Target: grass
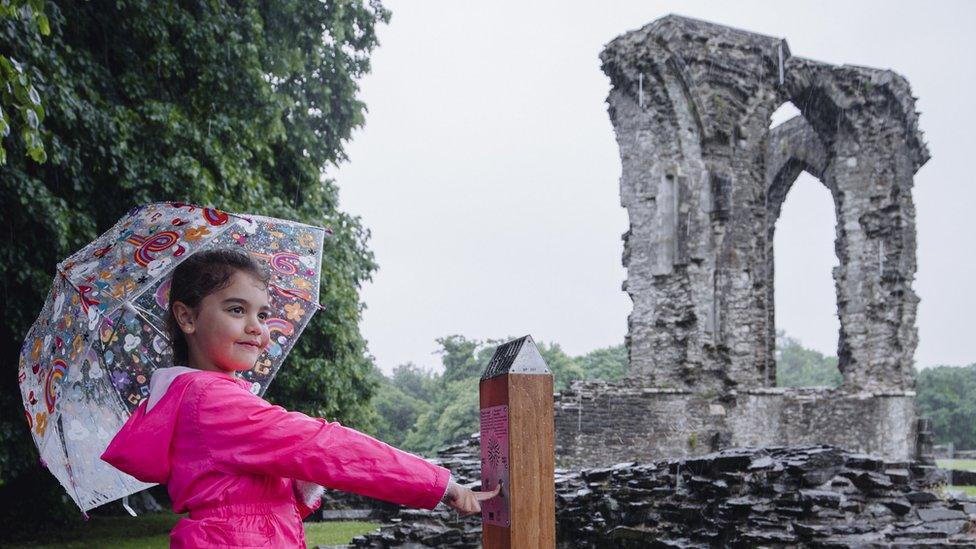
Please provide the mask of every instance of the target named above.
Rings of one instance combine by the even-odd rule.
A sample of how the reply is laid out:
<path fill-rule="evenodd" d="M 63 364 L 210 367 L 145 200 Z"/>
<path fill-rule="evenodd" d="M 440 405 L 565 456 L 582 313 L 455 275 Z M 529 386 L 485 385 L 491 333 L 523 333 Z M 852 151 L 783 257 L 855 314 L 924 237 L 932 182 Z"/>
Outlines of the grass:
<path fill-rule="evenodd" d="M 937 464 L 940 468 L 947 469 L 965 470 L 972 471 L 976 471 L 976 460 L 950 459 L 945 459 L 941 460 L 937 460 Z"/>
<path fill-rule="evenodd" d="M 976 471 L 976 460 L 950 459 L 937 460 L 938 467 L 945 469 L 950 469 L 972 471 Z M 976 486 L 947 486 L 945 490 L 952 492 L 962 491 L 967 495 L 971 497 L 976 497 Z"/>
<path fill-rule="evenodd" d="M 141 515 L 134 518 L 125 516 L 117 517 L 96 516 L 78 528 L 55 533 L 38 541 L 45 544 L 36 543 L 8 546 L 12 549 L 80 549 L 84 548 L 141 549 L 165 549 L 169 547 L 169 532 L 181 516 L 170 512 Z M 380 525 L 366 522 L 343 521 L 337 522 L 305 523 L 306 541 L 309 547 L 320 545 L 336 545 L 348 543 L 352 538 L 376 530 Z"/>
<path fill-rule="evenodd" d="M 971 497 L 976 497 L 976 486 L 947 486 L 947 491 L 951 492 L 962 491 L 967 495 Z"/>
<path fill-rule="evenodd" d="M 372 523 L 355 521 L 341 521 L 337 522 L 327 522 L 305 523 L 306 544 L 310 547 L 318 545 L 332 545 L 347 544 L 352 538 L 378 529 L 380 525 Z"/>

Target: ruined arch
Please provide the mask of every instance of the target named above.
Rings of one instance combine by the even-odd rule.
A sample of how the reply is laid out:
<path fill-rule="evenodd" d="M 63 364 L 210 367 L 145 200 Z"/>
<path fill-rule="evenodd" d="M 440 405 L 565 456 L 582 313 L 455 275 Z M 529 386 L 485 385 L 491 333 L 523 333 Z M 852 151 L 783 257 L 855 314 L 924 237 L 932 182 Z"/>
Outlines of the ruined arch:
<path fill-rule="evenodd" d="M 766 347 L 769 354 L 775 357 L 776 345 L 775 300 L 775 262 L 774 241 L 776 224 L 780 216 L 782 206 L 791 188 L 802 172 L 807 172 L 825 186 L 830 193 L 834 204 L 835 221 L 838 217 L 837 193 L 822 180 L 827 160 L 827 149 L 811 125 L 800 114 L 771 129 L 767 143 L 765 160 L 766 178 L 766 260 L 767 286 L 766 310 L 768 325 Z M 776 368 L 770 368 L 770 377 L 765 380 L 768 387 L 776 386 Z"/>
<path fill-rule="evenodd" d="M 861 67 L 835 66 L 792 56 L 784 40 L 670 15 L 612 41 L 600 57 L 613 86 L 608 102 L 622 156 L 621 201 L 630 214 L 631 228 L 625 235 L 626 289 L 635 304 L 629 319 L 628 344 L 633 375 L 657 384 L 722 389 L 771 386 L 775 383 L 771 234 L 784 197 L 801 170 L 811 172 L 832 192 L 837 220 L 836 250 L 841 266 L 834 272 L 840 321 L 838 358 L 846 387 L 859 390 L 905 390 L 913 387 L 912 358 L 917 338 L 914 325 L 917 299 L 910 286 L 915 273 L 914 210 L 911 200 L 912 174 L 928 159 L 907 81 L 892 72 Z M 769 115 L 785 101 L 793 101 L 803 116 L 769 131 Z"/>
<path fill-rule="evenodd" d="M 580 382 L 556 401 L 557 446 L 567 463 L 609 464 L 641 457 L 673 457 L 702 452 L 692 441 L 707 441 L 711 450 L 730 446 L 835 445 L 898 460 L 908 460 L 927 439 L 917 432 L 912 357 L 915 347 L 915 226 L 911 191 L 914 173 L 928 159 L 907 81 L 890 71 L 827 64 L 792 56 L 785 40 L 671 14 L 610 41 L 600 56 L 612 86 L 607 101 L 621 159 L 620 197 L 631 221 L 624 238 L 625 290 L 633 300 L 627 339 L 632 377 L 619 383 Z M 811 172 L 832 192 L 836 216 L 835 249 L 840 265 L 833 270 L 841 325 L 837 351 L 844 385 L 834 388 L 776 388 L 771 232 L 787 192 L 801 171 Z M 799 108 L 802 117 L 770 130 L 769 116 L 787 100 Z"/>
<path fill-rule="evenodd" d="M 840 324 L 838 343 L 838 364 L 847 390 L 908 390 L 914 388 L 913 357 L 917 342 L 916 316 L 918 299 L 911 286 L 916 269 L 915 212 L 911 194 L 914 174 L 929 158 L 914 108 L 914 100 L 907 80 L 892 71 L 846 65 L 840 67 L 801 58 L 791 58 L 785 62 L 787 75 L 781 92 L 793 101 L 825 148 L 819 179 L 832 192 L 837 218 L 836 252 L 840 263 L 834 274 Z"/>

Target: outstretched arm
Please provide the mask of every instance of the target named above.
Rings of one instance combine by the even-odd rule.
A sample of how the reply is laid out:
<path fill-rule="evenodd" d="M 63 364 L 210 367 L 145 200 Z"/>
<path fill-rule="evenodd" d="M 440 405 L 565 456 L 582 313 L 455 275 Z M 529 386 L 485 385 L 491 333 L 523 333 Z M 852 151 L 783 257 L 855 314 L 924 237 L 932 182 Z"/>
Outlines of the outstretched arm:
<path fill-rule="evenodd" d="M 435 465 L 418 456 L 397 449 L 360 432 L 326 420 L 284 410 L 250 393 L 231 380 L 214 380 L 204 385 L 190 403 L 190 413 L 197 416 L 193 423 L 199 426 L 200 443 L 209 449 L 211 462 L 216 469 L 231 473 L 265 474 L 309 481 L 328 487 L 408 506 L 433 509 L 445 493 L 450 475 L 447 469 Z"/>

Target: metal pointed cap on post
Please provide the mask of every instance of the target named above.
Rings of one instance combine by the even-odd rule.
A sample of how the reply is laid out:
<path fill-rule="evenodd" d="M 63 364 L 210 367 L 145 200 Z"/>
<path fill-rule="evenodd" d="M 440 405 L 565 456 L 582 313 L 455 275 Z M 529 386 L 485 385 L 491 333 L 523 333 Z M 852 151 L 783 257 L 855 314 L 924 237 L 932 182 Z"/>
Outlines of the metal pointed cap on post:
<path fill-rule="evenodd" d="M 531 336 L 527 335 L 508 342 L 498 347 L 485 369 L 481 378 L 482 381 L 510 373 L 525 374 L 552 374 Z"/>

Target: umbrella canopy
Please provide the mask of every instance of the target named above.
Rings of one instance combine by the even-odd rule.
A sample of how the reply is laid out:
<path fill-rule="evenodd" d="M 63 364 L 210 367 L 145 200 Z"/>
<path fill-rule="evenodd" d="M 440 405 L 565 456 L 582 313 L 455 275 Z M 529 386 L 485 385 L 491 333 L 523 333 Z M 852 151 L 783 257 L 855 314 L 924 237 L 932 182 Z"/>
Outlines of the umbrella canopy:
<path fill-rule="evenodd" d="M 150 487 L 101 461 L 99 457 L 132 412 L 149 393 L 149 380 L 154 369 L 174 365 L 165 321 L 172 270 L 193 253 L 216 248 L 236 248 L 269 265 L 272 312 L 268 321 L 272 339 L 268 348 L 242 377 L 250 381 L 253 394 L 263 394 L 292 346 L 317 309 L 323 239 L 327 230 L 295 222 L 253 215 L 242 215 L 176 202 L 152 204 L 133 209 L 112 228 L 60 264 L 40 315 L 28 332 L 19 356 L 19 380 L 26 419 L 45 466 L 52 472 L 83 511 Z"/>

